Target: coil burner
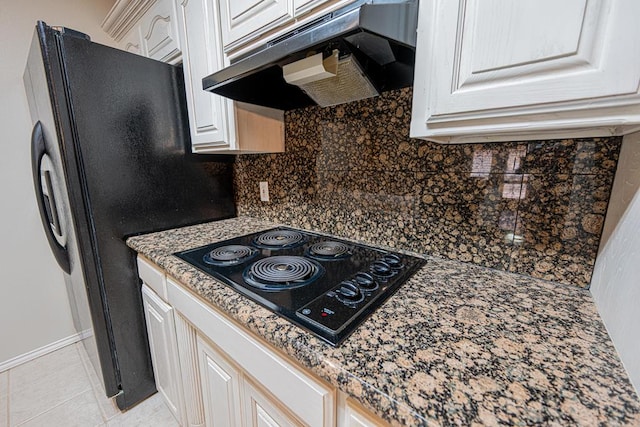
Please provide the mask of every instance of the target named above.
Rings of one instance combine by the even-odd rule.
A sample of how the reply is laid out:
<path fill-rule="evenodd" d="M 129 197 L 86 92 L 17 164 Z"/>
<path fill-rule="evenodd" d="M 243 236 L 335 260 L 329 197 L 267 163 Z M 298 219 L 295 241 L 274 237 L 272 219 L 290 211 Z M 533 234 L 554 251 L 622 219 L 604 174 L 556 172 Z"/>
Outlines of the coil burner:
<path fill-rule="evenodd" d="M 261 259 L 246 268 L 243 274 L 244 280 L 249 284 L 260 289 L 274 291 L 296 288 L 310 284 L 322 275 L 323 271 L 323 267 L 311 260 L 297 256 L 274 256 Z"/>
<path fill-rule="evenodd" d="M 334 236 L 328 236 L 282 226 L 245 235 L 176 253 L 176 256 L 269 310 L 305 329 L 332 345 L 338 345 L 352 333 L 373 311 L 379 307 L 415 272 L 425 264 L 425 260 L 400 253 L 388 251 L 344 240 Z"/>
<path fill-rule="evenodd" d="M 305 243 L 306 239 L 303 234 L 294 230 L 283 230 L 279 229 L 266 232 L 259 235 L 254 239 L 253 244 L 258 247 L 266 249 L 278 249 L 293 248 L 301 245 Z"/>
<path fill-rule="evenodd" d="M 335 241 L 324 241 L 310 245 L 307 251 L 307 255 L 312 258 L 324 261 L 333 260 L 341 260 L 350 257 L 352 253 L 352 248 L 348 245 L 344 243 Z"/>
<path fill-rule="evenodd" d="M 241 264 L 254 258 L 259 253 L 257 249 L 242 245 L 227 245 L 218 247 L 205 254 L 203 257 L 203 261 L 209 265 L 222 266 L 231 266 Z"/>

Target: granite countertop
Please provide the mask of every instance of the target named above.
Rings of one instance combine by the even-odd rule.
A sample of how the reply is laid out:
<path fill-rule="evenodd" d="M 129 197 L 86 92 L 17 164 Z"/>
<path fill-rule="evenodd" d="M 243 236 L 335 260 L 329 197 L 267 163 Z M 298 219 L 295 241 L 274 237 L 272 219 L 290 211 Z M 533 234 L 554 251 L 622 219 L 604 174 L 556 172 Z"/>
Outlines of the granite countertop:
<path fill-rule="evenodd" d="M 427 264 L 406 283 L 338 348 L 333 348 L 172 255 L 175 252 L 273 227 L 277 224 L 242 217 L 129 238 L 128 245 L 161 267 L 171 276 L 314 373 L 355 398 L 365 407 L 394 425 L 640 425 L 640 403 L 601 320 L 589 291 L 459 262 L 427 257 Z"/>

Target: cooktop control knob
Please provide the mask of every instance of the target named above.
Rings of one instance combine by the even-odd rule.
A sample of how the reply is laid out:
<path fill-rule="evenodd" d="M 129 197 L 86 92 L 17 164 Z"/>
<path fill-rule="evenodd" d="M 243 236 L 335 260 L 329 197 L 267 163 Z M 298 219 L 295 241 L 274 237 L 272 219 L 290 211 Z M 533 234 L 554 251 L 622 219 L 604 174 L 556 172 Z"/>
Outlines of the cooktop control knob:
<path fill-rule="evenodd" d="M 355 282 L 360 289 L 367 291 L 373 291 L 378 288 L 378 284 L 370 274 L 361 272 L 357 273 L 354 279 Z"/>
<path fill-rule="evenodd" d="M 383 256 L 383 259 L 391 268 L 395 269 L 399 269 L 403 268 L 402 260 L 399 256 L 392 254 L 387 254 Z"/>
<path fill-rule="evenodd" d="M 352 305 L 361 302 L 364 298 L 364 296 L 360 289 L 354 282 L 350 281 L 342 281 L 339 287 L 336 291 L 337 299 L 344 303 L 348 305 Z"/>
<path fill-rule="evenodd" d="M 373 262 L 370 268 L 371 272 L 376 276 L 381 278 L 385 280 L 389 278 L 395 274 L 395 272 L 392 268 L 387 262 L 380 260 Z"/>

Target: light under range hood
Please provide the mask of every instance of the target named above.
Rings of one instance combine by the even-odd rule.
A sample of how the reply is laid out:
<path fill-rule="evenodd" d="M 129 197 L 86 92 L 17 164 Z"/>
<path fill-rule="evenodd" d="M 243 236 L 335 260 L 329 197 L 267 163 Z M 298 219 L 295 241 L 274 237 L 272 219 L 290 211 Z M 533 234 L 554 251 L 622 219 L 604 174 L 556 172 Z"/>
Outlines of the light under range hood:
<path fill-rule="evenodd" d="M 237 59 L 229 66 L 203 79 L 203 89 L 242 102 L 284 110 L 290 110 L 313 105 L 335 105 L 377 95 L 381 92 L 411 86 L 413 82 L 418 6 L 417 1 L 362 0 L 326 15 Z M 307 70 L 312 77 L 300 79 L 301 85 L 286 83 L 282 67 L 299 69 L 307 66 L 307 62 L 314 62 L 313 57 L 320 58 Z M 316 73 L 319 78 L 313 79 L 314 69 L 323 63 L 333 63 L 334 68 Z"/>

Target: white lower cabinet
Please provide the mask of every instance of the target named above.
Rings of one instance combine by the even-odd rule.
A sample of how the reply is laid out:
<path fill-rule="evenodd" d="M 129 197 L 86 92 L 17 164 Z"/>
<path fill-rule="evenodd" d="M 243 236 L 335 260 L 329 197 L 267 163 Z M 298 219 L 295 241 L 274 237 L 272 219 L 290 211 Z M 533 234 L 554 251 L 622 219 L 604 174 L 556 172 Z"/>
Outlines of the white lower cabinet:
<path fill-rule="evenodd" d="M 142 291 L 143 303 L 154 374 L 157 389 L 162 395 L 168 407 L 178 422 L 184 425 L 182 403 L 181 377 L 177 347 L 173 308 L 165 302 L 148 287 L 143 284 Z"/>
<path fill-rule="evenodd" d="M 311 426 L 315 427 L 358 426 L 380 426 L 386 424 L 363 409 L 354 401 L 296 365 L 250 334 L 236 323 L 164 274 L 160 269 L 145 259 L 138 257 L 139 272 L 143 281 L 142 294 L 152 360 L 157 388 L 171 411 L 182 426 L 195 427 L 272 427 Z"/>
<path fill-rule="evenodd" d="M 241 425 L 240 374 L 239 370 L 230 363 L 211 345 L 202 336 L 197 336 L 197 347 L 200 372 L 200 381 L 204 406 L 204 412 L 206 421 L 205 425 L 213 427 L 233 427 Z"/>
<path fill-rule="evenodd" d="M 243 382 L 243 403 L 245 425 L 248 427 L 293 427 L 305 425 L 299 421 L 279 402 L 269 393 L 245 378 Z"/>
<path fill-rule="evenodd" d="M 233 321 L 168 277 L 167 282 L 168 302 L 198 331 L 200 379 L 209 385 L 202 385 L 202 390 L 208 391 L 215 385 L 233 383 L 233 372 L 230 367 L 235 367 L 241 378 L 241 405 L 244 409 L 241 425 L 259 425 L 269 419 L 278 424 L 287 425 L 305 425 L 321 427 L 332 427 L 336 425 L 336 402 L 334 389 L 297 367 L 247 332 Z M 202 352 L 203 342 L 215 343 L 215 349 L 212 345 L 206 353 Z M 204 404 L 210 407 L 204 411 L 213 411 L 215 405 L 203 398 Z M 208 373 L 202 372 L 205 366 Z"/>
<path fill-rule="evenodd" d="M 264 390 L 247 377 L 243 370 L 232 362 L 219 350 L 204 337 L 197 334 L 197 348 L 200 377 L 200 384 L 205 417 L 205 425 L 209 427 L 228 427 L 245 426 L 257 427 L 262 426 L 276 427 L 303 426 L 271 393 Z"/>
<path fill-rule="evenodd" d="M 366 411 L 359 403 L 348 397 L 343 393 L 341 391 L 338 400 L 338 419 L 339 417 L 338 425 L 341 427 L 371 427 L 386 426 L 389 425 L 382 420 Z"/>

